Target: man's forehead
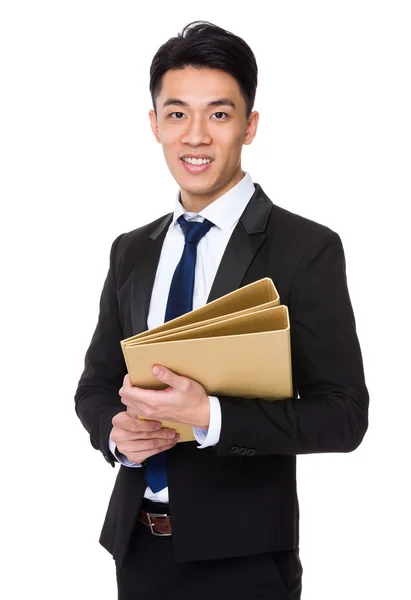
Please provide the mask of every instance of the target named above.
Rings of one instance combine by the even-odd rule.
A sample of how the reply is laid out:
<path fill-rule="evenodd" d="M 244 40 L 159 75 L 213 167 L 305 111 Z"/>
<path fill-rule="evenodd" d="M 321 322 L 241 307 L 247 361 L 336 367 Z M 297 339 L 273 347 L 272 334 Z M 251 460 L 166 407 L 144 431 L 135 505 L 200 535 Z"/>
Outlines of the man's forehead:
<path fill-rule="evenodd" d="M 177 97 L 188 102 L 190 97 L 193 101 L 203 99 L 204 104 L 223 97 L 231 99 L 235 104 L 235 99 L 240 93 L 239 85 L 235 79 L 229 74 L 223 71 L 215 69 L 196 69 L 187 67 L 184 69 L 174 70 L 170 70 L 165 73 L 163 77 L 160 95 L 164 101 L 165 97 Z"/>

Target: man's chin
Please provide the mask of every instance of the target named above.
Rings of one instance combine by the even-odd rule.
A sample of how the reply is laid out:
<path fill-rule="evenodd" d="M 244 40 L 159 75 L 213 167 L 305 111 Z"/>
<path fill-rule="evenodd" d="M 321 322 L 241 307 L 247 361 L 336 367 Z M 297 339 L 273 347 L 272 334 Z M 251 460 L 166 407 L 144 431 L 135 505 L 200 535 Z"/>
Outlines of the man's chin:
<path fill-rule="evenodd" d="M 178 177 L 180 178 L 175 178 L 181 190 L 188 194 L 193 195 L 207 195 L 213 192 L 215 186 L 209 181 L 193 181 L 191 177 L 187 178 Z"/>

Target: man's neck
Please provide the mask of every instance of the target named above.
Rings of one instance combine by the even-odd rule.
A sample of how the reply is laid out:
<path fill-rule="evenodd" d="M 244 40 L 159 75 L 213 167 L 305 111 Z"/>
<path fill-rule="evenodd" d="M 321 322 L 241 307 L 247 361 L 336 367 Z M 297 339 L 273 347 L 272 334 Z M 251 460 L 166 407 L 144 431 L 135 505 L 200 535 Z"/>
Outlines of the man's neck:
<path fill-rule="evenodd" d="M 240 169 L 236 176 L 231 179 L 229 183 L 212 193 L 202 194 L 197 194 L 189 192 L 180 188 L 180 202 L 186 211 L 198 213 L 226 193 L 241 181 L 245 174 L 240 167 Z"/>

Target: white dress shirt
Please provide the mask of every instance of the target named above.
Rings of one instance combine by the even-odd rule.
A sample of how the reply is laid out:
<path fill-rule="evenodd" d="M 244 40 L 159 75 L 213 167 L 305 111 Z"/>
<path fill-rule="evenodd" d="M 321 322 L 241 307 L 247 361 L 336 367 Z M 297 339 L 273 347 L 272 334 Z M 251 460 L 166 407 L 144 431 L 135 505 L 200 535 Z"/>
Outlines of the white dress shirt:
<path fill-rule="evenodd" d="M 149 330 L 164 323 L 169 291 L 174 272 L 181 258 L 185 243 L 184 234 L 177 220 L 183 213 L 189 221 L 202 221 L 206 218 L 216 225 L 198 242 L 193 297 L 193 310 L 205 305 L 215 278 L 216 273 L 229 240 L 245 208 L 255 191 L 255 187 L 249 174 L 245 173 L 241 181 L 198 213 L 186 211 L 180 200 L 179 191 L 176 199 L 173 218 L 164 240 L 152 292 L 147 324 Z M 192 428 L 200 449 L 216 444 L 219 440 L 221 428 L 221 407 L 217 397 L 209 396 L 210 404 L 210 426 L 206 429 Z M 165 503 L 169 502 L 168 486 L 154 494 L 148 485 L 143 496 L 151 500 Z M 123 455 L 117 451 L 114 442 L 109 438 L 110 450 L 119 462 L 128 467 L 139 467 L 142 465 L 131 462 Z"/>

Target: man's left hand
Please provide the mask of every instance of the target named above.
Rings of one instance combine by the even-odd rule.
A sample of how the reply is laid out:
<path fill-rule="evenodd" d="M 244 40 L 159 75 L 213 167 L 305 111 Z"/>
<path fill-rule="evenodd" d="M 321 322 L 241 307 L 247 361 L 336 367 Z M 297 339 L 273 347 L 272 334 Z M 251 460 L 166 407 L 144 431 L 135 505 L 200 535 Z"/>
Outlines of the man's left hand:
<path fill-rule="evenodd" d="M 190 424 L 195 427 L 204 428 L 209 427 L 210 413 L 210 405 L 208 395 L 201 384 L 189 378 L 177 375 L 167 368 L 159 365 L 153 365 L 153 375 L 159 380 L 169 386 L 163 390 L 149 390 L 133 386 L 127 373 L 124 379 L 123 384 L 119 391 L 122 403 L 126 405 L 129 412 L 146 417 L 151 420 L 168 421 Z"/>

